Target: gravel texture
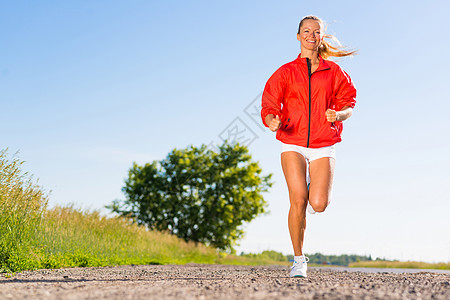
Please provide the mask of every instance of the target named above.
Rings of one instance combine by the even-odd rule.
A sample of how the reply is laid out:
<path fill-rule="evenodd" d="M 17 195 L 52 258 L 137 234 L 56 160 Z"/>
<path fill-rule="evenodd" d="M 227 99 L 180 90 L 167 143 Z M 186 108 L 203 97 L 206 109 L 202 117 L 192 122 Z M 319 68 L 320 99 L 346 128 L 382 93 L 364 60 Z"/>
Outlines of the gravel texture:
<path fill-rule="evenodd" d="M 307 278 L 288 278 L 288 267 L 278 266 L 236 266 L 188 264 L 186 265 L 140 266 L 126 266 L 99 268 L 75 268 L 51 270 L 42 270 L 19 273 L 10 278 L 0 277 L 0 299 L 168 299 L 339 299 L 450 299 L 450 274 L 427 272 L 405 273 L 345 271 L 331 268 L 309 268 Z"/>

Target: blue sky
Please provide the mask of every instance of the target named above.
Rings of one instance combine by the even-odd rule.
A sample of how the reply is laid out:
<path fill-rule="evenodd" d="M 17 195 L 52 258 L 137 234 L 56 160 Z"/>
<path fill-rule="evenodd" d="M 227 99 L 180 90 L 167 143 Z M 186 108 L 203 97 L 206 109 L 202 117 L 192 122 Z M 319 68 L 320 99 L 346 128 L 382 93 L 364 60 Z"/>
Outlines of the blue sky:
<path fill-rule="evenodd" d="M 143 163 L 161 159 L 172 149 L 218 142 L 230 129 L 246 130 L 244 139 L 251 139 L 250 150 L 265 172 L 274 174 L 275 185 L 265 197 L 269 203 L 270 214 L 258 218 L 246 226 L 246 235 L 237 251 L 254 252 L 270 249 L 292 254 L 287 226 L 288 196 L 279 161 L 279 144 L 273 133 L 262 129 L 251 113 L 268 78 L 279 66 L 296 58 L 300 48 L 295 36 L 300 18 L 311 13 L 321 17 L 328 22 L 328 33 L 335 34 L 343 44 L 359 49 L 359 55 L 339 62 L 352 78 L 358 90 L 357 103 L 353 116 L 344 125 L 343 142 L 337 146 L 337 160 L 333 202 L 325 213 L 309 216 L 304 251 L 330 254 L 355 253 L 402 260 L 450 261 L 450 157 L 448 114 L 450 110 L 449 75 L 450 58 L 446 53 L 450 46 L 446 33 L 449 5 L 447 1 L 380 1 L 374 2 L 338 1 L 305 2 L 301 1 L 88 1 L 1 1 L 0 6 L 0 148 L 8 148 L 11 153 L 19 151 L 26 170 L 33 174 L 51 195 L 50 205 L 74 203 L 83 208 L 101 209 L 115 199 L 123 199 L 121 188 L 132 161 Z"/>

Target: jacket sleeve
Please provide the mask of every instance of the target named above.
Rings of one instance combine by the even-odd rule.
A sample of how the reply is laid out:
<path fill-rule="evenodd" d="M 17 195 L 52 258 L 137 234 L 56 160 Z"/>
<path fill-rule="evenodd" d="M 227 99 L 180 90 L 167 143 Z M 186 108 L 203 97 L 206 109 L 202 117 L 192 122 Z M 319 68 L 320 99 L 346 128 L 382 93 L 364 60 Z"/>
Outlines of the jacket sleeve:
<path fill-rule="evenodd" d="M 355 97 L 356 99 L 356 89 L 353 84 L 349 75 L 343 70 L 339 68 L 336 74 L 335 89 L 335 97 L 336 111 L 340 111 L 343 107 L 348 106 L 354 108 L 356 102 Z"/>
<path fill-rule="evenodd" d="M 286 86 L 285 69 L 281 67 L 270 77 L 265 86 L 262 96 L 262 102 L 261 115 L 263 124 L 268 127 L 265 121 L 266 116 L 269 114 L 278 115 L 281 119 L 281 113 L 282 103 L 284 103 L 284 97 Z"/>

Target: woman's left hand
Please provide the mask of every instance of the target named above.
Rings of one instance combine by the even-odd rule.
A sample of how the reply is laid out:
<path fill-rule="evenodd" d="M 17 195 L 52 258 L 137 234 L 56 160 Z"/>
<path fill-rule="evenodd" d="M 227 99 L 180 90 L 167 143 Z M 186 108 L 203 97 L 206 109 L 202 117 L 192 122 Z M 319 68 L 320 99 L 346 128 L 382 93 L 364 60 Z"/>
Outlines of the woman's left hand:
<path fill-rule="evenodd" d="M 325 113 L 328 122 L 333 122 L 337 121 L 337 113 L 336 111 L 331 109 L 327 109 L 326 114 Z"/>

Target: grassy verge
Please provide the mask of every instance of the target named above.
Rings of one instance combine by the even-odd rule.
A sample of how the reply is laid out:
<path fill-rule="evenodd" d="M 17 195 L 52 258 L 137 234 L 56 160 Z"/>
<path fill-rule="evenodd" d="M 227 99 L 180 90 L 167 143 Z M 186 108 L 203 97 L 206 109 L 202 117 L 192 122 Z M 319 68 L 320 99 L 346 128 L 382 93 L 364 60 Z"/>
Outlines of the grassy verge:
<path fill-rule="evenodd" d="M 431 269 L 450 270 L 450 263 L 429 263 L 409 261 L 404 262 L 400 261 L 366 261 L 362 262 L 358 262 L 352 263 L 348 267 L 377 268 L 404 268 L 425 269 Z"/>
<path fill-rule="evenodd" d="M 15 272 L 43 268 L 54 268 L 80 266 L 106 266 L 126 264 L 180 264 L 189 262 L 204 263 L 215 263 L 218 255 L 215 249 L 200 244 L 188 243 L 168 233 L 153 232 L 129 222 L 121 218 L 107 218 L 96 212 L 83 211 L 72 207 L 57 207 L 47 210 L 47 196 L 41 187 L 36 184 L 31 176 L 21 170 L 22 162 L 15 156 L 8 155 L 7 151 L 3 149 L 0 153 L 0 272 Z"/>
<path fill-rule="evenodd" d="M 206 263 L 214 263 L 217 256 L 215 249 L 210 248 L 201 244 L 187 243 L 172 235 L 160 232 L 148 231 L 144 227 L 133 224 L 122 218 L 109 218 L 102 216 L 97 212 L 88 212 L 75 209 L 71 207 L 55 207 L 44 214 L 42 229 L 36 237 L 41 254 L 40 262 L 43 268 L 55 268 L 77 266 L 104 266 L 130 264 L 180 264 L 189 262 Z"/>
<path fill-rule="evenodd" d="M 107 266 L 135 264 L 174 264 L 197 263 L 247 265 L 268 265 L 272 264 L 285 265 L 290 263 L 277 261 L 266 258 L 251 258 L 218 253 L 215 249 L 204 245 L 186 242 L 168 233 L 149 231 L 143 227 L 129 222 L 122 218 L 109 218 L 102 216 L 97 211 L 91 212 L 84 211 L 71 207 L 56 207 L 45 212 L 39 224 L 39 230 L 35 231 L 28 249 L 29 258 L 26 264 L 17 264 L 17 262 L 23 260 L 25 255 L 2 265 L 4 272 L 16 272 L 28 269 L 49 268 Z"/>
<path fill-rule="evenodd" d="M 18 242 L 10 242 L 8 250 L 5 250 L 0 258 L 0 272 L 18 272 L 24 270 L 48 268 L 77 267 L 92 267 L 137 264 L 182 264 L 191 262 L 196 263 L 215 263 L 219 256 L 215 249 L 200 244 L 188 243 L 168 233 L 148 231 L 144 227 L 132 224 L 121 218 L 107 218 L 96 212 L 88 212 L 75 209 L 71 207 L 56 207 L 44 212 L 38 224 L 34 223 L 37 229 L 26 235 L 28 243 Z M 0 240 L 5 245 L 5 236 L 1 235 Z M 14 226 L 10 229 L 14 233 Z"/>

